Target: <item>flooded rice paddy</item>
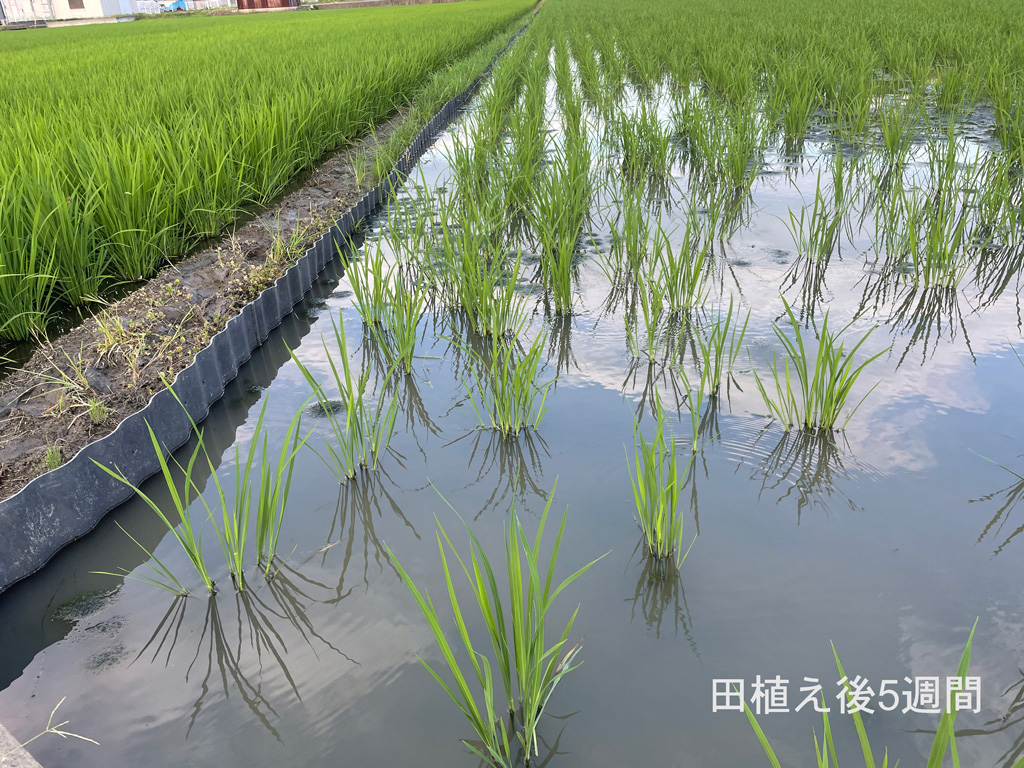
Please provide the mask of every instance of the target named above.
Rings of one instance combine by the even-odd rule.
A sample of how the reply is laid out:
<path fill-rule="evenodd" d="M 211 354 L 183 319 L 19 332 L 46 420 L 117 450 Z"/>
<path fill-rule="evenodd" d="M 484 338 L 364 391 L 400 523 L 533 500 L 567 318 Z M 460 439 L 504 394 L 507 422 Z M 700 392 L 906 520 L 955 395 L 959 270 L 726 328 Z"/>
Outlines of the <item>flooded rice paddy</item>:
<path fill-rule="evenodd" d="M 273 579 L 249 572 L 244 592 L 234 590 L 207 522 L 205 543 L 220 591 L 209 597 L 172 536 L 141 502 L 126 505 L 42 572 L 0 597 L 0 719 L 23 741 L 40 731 L 57 701 L 72 730 L 100 744 L 46 737 L 31 746 L 44 766 L 445 766 L 477 764 L 460 740 L 475 738 L 468 724 L 417 660 L 442 665 L 440 651 L 387 551 L 393 552 L 414 581 L 447 608 L 436 535 L 438 520 L 461 548 L 469 544 L 453 507 L 497 558 L 512 506 L 531 530 L 553 493 L 552 510 L 569 509 L 558 570 L 561 576 L 608 552 L 557 600 L 560 621 L 581 605 L 570 641 L 582 640 L 582 666 L 559 683 L 541 723 L 538 764 L 572 768 L 631 765 L 744 767 L 769 764 L 743 712 L 713 711 L 715 680 L 744 680 L 748 701 L 757 677 L 788 680 L 788 709 L 795 709 L 814 677 L 833 706 L 832 726 L 840 754 L 859 752 L 851 717 L 839 714 L 833 642 L 849 677 L 867 677 L 879 703 L 883 680 L 895 681 L 900 706 L 864 716 L 872 744 L 907 767 L 925 764 L 939 716 L 902 711 L 907 679 L 952 676 L 976 619 L 970 672 L 982 680 L 979 710 L 957 716 L 957 747 L 964 766 L 1012 766 L 1024 753 L 1024 596 L 1022 458 L 1024 367 L 1021 363 L 1021 240 L 992 234 L 964 267 L 927 279 L 912 260 L 887 257 L 880 195 L 935 188 L 944 161 L 966 174 L 995 152 L 986 109 L 971 111 L 951 138 L 914 133 L 889 193 L 876 145 L 847 143 L 820 123 L 799 144 L 752 152 L 738 166 L 738 185 L 711 182 L 684 127 L 703 94 L 627 86 L 617 100 L 618 120 L 582 101 L 591 192 L 571 260 L 569 307 L 556 305 L 530 218 L 502 236 L 502 249 L 522 265 L 502 271 L 523 309 L 522 350 L 542 339 L 540 385 L 552 381 L 538 426 L 508 437 L 479 423 L 473 350 L 487 347 L 462 314 L 429 300 L 420 322 L 409 375 L 390 373 L 387 353 L 363 327 L 349 277 L 378 252 L 391 264 L 441 249 L 447 205 L 467 188 L 490 92 L 435 144 L 391 207 L 369 222 L 347 277 L 337 265 L 244 370 L 203 428 L 225 488 L 231 489 L 235 445 L 248 446 L 263 402 L 272 442 L 304 408 L 303 430 L 320 453 L 330 430 L 289 350 L 318 380 L 327 381 L 337 351 L 330 320 L 341 322 L 354 371 L 367 371 L 372 402 L 398 401 L 394 434 L 376 469 L 342 483 L 311 449 L 299 452 Z M 811 347 L 825 317 L 858 347 L 856 363 L 877 355 L 854 384 L 839 425 L 863 398 L 843 431 L 784 429 L 758 390 L 755 371 L 771 394 L 769 362 L 784 352 L 775 327 L 791 335 L 784 299 Z M 629 478 L 636 422 L 647 431 L 661 402 L 685 473 L 680 496 L 685 542 L 697 537 L 678 572 L 646 556 Z M 660 235 L 669 251 L 706 250 L 695 305 L 676 312 L 643 303 L 664 274 L 630 270 L 630 205 L 647 228 L 637 249 L 649 255 Z M 700 338 L 731 301 L 748 324 L 738 355 L 717 396 L 702 390 Z M 809 707 L 758 717 L 781 762 L 793 768 L 815 765 L 812 733 L 822 718 Z M 664 175 L 647 168 L 641 190 L 624 180 L 623 124 L 650 118 L 672 139 Z M 542 174 L 567 155 L 566 101 L 555 76 L 543 78 Z M 119 524 L 155 554 L 193 593 L 182 599 L 143 582 L 95 574 L 122 568 L 144 575 L 147 555 L 118 529 Z M 816 197 L 830 212 L 817 236 L 812 225 Z M 162 479 L 143 488 L 158 503 L 168 502 Z M 481 200 L 508 194 L 492 177 Z M 482 619 L 468 612 L 471 634 L 483 632 Z"/>

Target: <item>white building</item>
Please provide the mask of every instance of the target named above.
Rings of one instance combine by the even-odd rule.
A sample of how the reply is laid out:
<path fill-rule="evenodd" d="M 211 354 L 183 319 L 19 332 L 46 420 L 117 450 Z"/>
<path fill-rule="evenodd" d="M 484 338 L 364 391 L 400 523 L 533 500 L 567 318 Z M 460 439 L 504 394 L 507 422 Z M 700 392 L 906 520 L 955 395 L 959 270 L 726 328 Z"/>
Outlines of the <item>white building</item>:
<path fill-rule="evenodd" d="M 136 0 L 0 0 L 0 23 L 11 24 L 39 21 L 45 21 L 110 18 L 131 15 L 138 12 Z"/>

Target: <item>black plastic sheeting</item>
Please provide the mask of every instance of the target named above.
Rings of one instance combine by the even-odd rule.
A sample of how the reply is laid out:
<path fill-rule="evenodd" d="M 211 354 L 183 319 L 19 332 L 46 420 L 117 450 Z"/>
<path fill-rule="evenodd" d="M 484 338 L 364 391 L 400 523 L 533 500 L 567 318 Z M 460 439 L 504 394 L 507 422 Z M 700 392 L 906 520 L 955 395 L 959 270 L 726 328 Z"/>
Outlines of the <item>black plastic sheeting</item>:
<path fill-rule="evenodd" d="M 398 161 L 395 168 L 346 213 L 289 270 L 229 322 L 175 379 L 172 386 L 175 393 L 165 390 L 155 394 L 146 407 L 125 419 L 112 433 L 82 449 L 70 462 L 33 480 L 17 494 L 0 503 L 0 592 L 42 568 L 61 548 L 90 532 L 107 513 L 134 496 L 132 489 L 105 473 L 96 463 L 120 470 L 134 487 L 161 470 L 150 440 L 147 423 L 168 454 L 186 443 L 192 435 L 191 421 L 201 422 L 224 393 L 226 384 L 235 378 L 240 367 L 303 298 L 327 263 L 343 251 L 357 224 L 394 195 L 426 149 L 476 93 L 494 65 L 525 30 L 526 25 L 514 35 L 469 87 L 446 103 L 417 136 Z"/>

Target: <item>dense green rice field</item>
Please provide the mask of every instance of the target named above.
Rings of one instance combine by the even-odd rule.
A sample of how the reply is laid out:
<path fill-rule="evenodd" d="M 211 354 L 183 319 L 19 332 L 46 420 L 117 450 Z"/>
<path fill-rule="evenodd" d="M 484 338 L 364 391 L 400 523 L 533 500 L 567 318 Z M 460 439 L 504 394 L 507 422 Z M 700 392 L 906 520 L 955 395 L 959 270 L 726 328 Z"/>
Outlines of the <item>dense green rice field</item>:
<path fill-rule="evenodd" d="M 527 11 L 532 3 L 522 0 L 482 0 L 478 2 L 344 12 L 272 14 L 255 17 L 202 17 L 0 34 L 0 100 L 4 114 L 0 130 L 0 339 L 24 339 L 42 330 L 59 306 L 88 304 L 113 282 L 148 277 L 165 260 L 179 255 L 204 238 L 218 233 L 246 205 L 266 203 L 299 171 L 396 111 L 432 71 L 448 66 Z"/>

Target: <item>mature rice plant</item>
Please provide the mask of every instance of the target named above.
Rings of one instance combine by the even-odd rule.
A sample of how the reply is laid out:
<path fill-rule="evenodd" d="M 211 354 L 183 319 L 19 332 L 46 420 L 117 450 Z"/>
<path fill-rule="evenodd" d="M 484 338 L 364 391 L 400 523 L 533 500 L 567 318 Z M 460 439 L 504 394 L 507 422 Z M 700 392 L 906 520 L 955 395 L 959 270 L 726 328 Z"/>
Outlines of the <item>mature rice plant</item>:
<path fill-rule="evenodd" d="M 640 422 L 634 423 L 634 459 L 629 468 L 637 517 L 644 535 L 647 553 L 650 557 L 665 559 L 673 556 L 677 567 L 684 562 L 696 538 L 683 550 L 683 538 L 684 518 L 678 507 L 681 489 L 693 458 L 692 454 L 680 473 L 674 438 L 667 426 L 664 410 L 660 402 L 656 402 L 656 428 L 650 442 L 642 435 Z"/>
<path fill-rule="evenodd" d="M 471 541 L 469 557 L 461 556 L 439 520 L 437 542 L 457 634 L 472 668 L 471 674 L 460 664 L 443 628 L 449 623 L 441 619 L 429 593 L 421 592 L 390 549 L 388 554 L 429 624 L 454 684 L 447 683 L 441 673 L 421 658 L 422 664 L 469 720 L 482 747 L 464 740 L 466 747 L 491 766 L 509 766 L 512 760 L 509 730 L 515 731 L 524 748 L 526 766 L 539 754 L 537 729 L 552 694 L 563 677 L 579 665 L 576 659 L 583 643 L 567 648 L 568 639 L 580 606 L 572 614 L 556 642 L 549 646 L 547 636 L 551 609 L 556 598 L 601 558 L 590 562 L 555 585 L 554 574 L 566 520 L 564 513 L 545 569 L 541 554 L 542 539 L 554 494 L 553 488 L 531 543 L 513 507 L 505 539 L 505 559 L 508 582 L 508 614 L 489 557 L 469 526 L 464 524 Z M 458 599 L 446 550 L 456 559 L 471 588 L 482 617 L 499 672 L 509 716 L 510 728 L 494 710 L 495 686 L 491 660 L 469 636 L 466 619 Z M 468 678 L 475 675 L 480 694 L 474 693 Z M 517 692 L 520 729 L 515 720 Z"/>
<path fill-rule="evenodd" d="M 839 423 L 854 385 L 867 366 L 887 352 L 887 348 L 855 364 L 855 355 L 874 330 L 870 330 L 848 349 L 840 339 L 854 321 L 836 332 L 829 328 L 829 312 L 825 313 L 818 335 L 818 347 L 812 360 L 799 322 L 790 305 L 782 299 L 793 339 L 777 325 L 772 329 L 783 347 L 784 357 L 781 363 L 775 355 L 769 365 L 775 392 L 769 392 L 765 383 L 755 371 L 755 383 L 766 405 L 787 431 L 794 426 L 805 430 L 832 429 Z M 877 383 L 850 410 L 840 428 L 844 428 Z"/>

